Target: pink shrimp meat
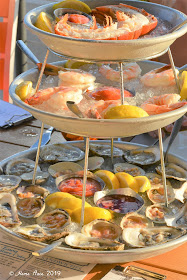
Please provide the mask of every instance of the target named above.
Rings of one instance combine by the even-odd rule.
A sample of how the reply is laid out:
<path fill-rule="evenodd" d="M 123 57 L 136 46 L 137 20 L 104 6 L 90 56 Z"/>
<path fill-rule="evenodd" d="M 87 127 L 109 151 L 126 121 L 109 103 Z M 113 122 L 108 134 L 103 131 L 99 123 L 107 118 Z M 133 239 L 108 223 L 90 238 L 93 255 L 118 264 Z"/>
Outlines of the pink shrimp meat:
<path fill-rule="evenodd" d="M 121 97 L 121 92 L 119 88 L 112 87 L 106 86 L 98 88 L 90 93 L 90 96 L 96 100 L 105 100 L 103 101 L 112 100 L 119 100 Z M 124 91 L 124 97 L 131 97 L 133 96 L 129 91 L 125 90 Z"/>

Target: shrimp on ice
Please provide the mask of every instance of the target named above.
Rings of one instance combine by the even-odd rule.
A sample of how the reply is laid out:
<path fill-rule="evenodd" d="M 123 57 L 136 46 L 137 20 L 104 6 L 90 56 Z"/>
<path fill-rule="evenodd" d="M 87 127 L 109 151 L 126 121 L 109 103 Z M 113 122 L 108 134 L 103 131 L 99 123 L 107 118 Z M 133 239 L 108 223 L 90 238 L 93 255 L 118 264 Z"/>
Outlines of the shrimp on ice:
<path fill-rule="evenodd" d="M 90 93 L 90 97 L 96 100 L 102 100 L 106 101 L 111 100 L 119 100 L 121 97 L 121 90 L 118 88 L 106 86 L 102 86 L 104 87 L 100 87 Z M 124 97 L 131 97 L 133 96 L 129 91 L 125 90 L 124 91 Z M 89 95 L 89 92 L 88 93 Z"/>
<path fill-rule="evenodd" d="M 37 92 L 31 97 L 25 100 L 26 103 L 39 109 L 46 110 L 51 112 L 55 112 L 59 110 L 60 109 L 67 109 L 66 102 L 67 101 L 74 101 L 75 103 L 79 103 L 82 99 L 83 98 L 82 91 L 81 89 L 70 87 L 66 87 L 60 86 L 62 87 L 57 87 L 44 89 Z"/>
<path fill-rule="evenodd" d="M 182 107 L 187 104 L 187 102 L 178 102 L 180 99 L 180 95 L 176 94 L 163 94 L 165 95 L 158 96 L 154 96 L 150 98 L 141 105 L 141 108 L 145 110 L 149 115 L 152 115 L 159 114 L 171 111 Z"/>
<path fill-rule="evenodd" d="M 94 84 L 96 77 L 93 75 L 84 71 L 75 70 L 73 71 L 60 71 L 58 72 L 59 82 L 59 86 L 68 86 L 75 87 L 83 89 L 85 89 Z"/>
<path fill-rule="evenodd" d="M 173 71 L 171 67 L 171 65 L 165 65 L 164 67 L 158 68 L 147 73 L 141 77 L 141 82 L 146 86 L 152 87 L 163 86 L 168 86 L 175 85 L 175 79 Z M 179 72 L 176 68 L 175 70 L 178 77 Z"/>
<path fill-rule="evenodd" d="M 106 110 L 112 107 L 117 106 L 121 104 L 121 101 L 119 100 L 109 100 L 107 101 L 101 100 L 99 101 L 94 104 L 88 109 L 87 116 L 90 118 L 102 119 L 104 115 Z M 127 101 L 126 103 L 125 101 L 125 105 L 128 105 Z"/>
<path fill-rule="evenodd" d="M 123 68 L 123 77 L 125 81 L 136 78 L 141 74 L 141 70 L 140 66 L 136 63 L 127 63 L 129 64 L 125 64 Z M 103 64 L 99 69 L 99 71 L 105 78 L 110 80 L 113 81 L 120 81 L 120 71 L 118 70 L 119 71 L 112 69 L 109 65 L 105 65 Z"/>

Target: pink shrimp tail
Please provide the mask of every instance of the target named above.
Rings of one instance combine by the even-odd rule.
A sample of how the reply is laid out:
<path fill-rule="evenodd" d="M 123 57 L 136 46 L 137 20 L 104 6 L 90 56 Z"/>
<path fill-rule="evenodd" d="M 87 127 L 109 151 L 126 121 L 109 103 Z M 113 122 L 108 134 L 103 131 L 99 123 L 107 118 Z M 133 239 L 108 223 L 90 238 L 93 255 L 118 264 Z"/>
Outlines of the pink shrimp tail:
<path fill-rule="evenodd" d="M 185 102 L 177 102 L 179 103 L 172 104 L 169 106 L 172 110 L 180 108 L 186 105 L 187 105 L 187 102 L 183 101 Z"/>

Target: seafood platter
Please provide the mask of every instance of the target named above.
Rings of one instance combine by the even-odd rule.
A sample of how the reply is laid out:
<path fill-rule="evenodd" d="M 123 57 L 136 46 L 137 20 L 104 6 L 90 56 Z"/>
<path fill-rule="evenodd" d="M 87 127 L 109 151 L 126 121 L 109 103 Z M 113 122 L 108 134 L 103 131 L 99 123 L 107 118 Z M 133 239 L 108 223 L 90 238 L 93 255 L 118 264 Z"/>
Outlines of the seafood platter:
<path fill-rule="evenodd" d="M 0 165 L 1 172 L 0 179 L 0 206 L 1 212 L 0 225 L 1 229 L 18 240 L 22 244 L 33 251 L 37 251 L 52 242 L 61 238 L 61 244 L 48 253 L 49 255 L 68 260 L 95 263 L 117 263 L 138 260 L 155 256 L 173 249 L 185 242 L 187 238 L 187 210 L 187 178 L 186 161 L 173 155 L 169 155 L 166 171 L 169 205 L 166 209 L 164 205 L 163 187 L 160 173 L 158 149 L 146 150 L 146 146 L 117 141 L 114 142 L 114 166 L 111 165 L 110 150 L 110 142 L 102 140 L 90 141 L 88 183 L 86 187 L 85 220 L 82 230 L 79 225 L 80 215 L 80 204 L 82 192 L 81 178 L 84 164 L 84 141 L 72 141 L 71 144 L 61 143 L 45 146 L 41 149 L 35 185 L 31 183 L 36 153 L 36 148 L 16 154 L 2 161 Z M 99 176 L 102 169 L 119 179 L 120 187 L 111 189 L 110 185 Z M 119 178 L 124 175 L 136 181 L 135 185 L 128 181 L 129 186 L 124 188 L 124 181 Z M 74 185 L 70 184 L 70 180 L 78 180 Z M 138 153 L 142 161 L 138 163 L 137 153 Z M 117 187 L 115 182 L 113 186 Z"/>
<path fill-rule="evenodd" d="M 159 56 L 166 52 L 168 48 L 175 40 L 183 35 L 187 32 L 187 25 L 182 26 L 179 30 L 170 33 L 170 30 L 183 22 L 187 19 L 186 15 L 179 11 L 168 7 L 147 2 L 137 1 L 102 0 L 101 0 L 97 1 L 88 0 L 83 2 L 88 5 L 94 11 L 94 15 L 100 19 L 100 14 L 104 12 L 98 7 L 106 7 L 104 13 L 107 13 L 107 7 L 112 8 L 111 5 L 118 10 L 126 13 L 126 16 L 130 14 L 131 19 L 134 17 L 133 27 L 131 24 L 132 20 L 125 31 L 125 37 L 122 29 L 125 27 L 124 26 L 117 28 L 113 22 L 109 22 L 103 31 L 100 29 L 93 28 L 93 25 L 87 27 L 86 31 L 73 33 L 69 26 L 62 26 L 63 30 L 65 29 L 70 30 L 70 33 L 61 32 L 61 28 L 57 28 L 56 34 L 52 29 L 51 33 L 38 29 L 34 24 L 38 15 L 42 12 L 45 12 L 55 19 L 53 12 L 53 7 L 54 3 L 38 7 L 27 13 L 24 21 L 29 30 L 39 38 L 49 49 L 57 54 L 63 55 L 67 57 L 86 60 L 89 61 L 136 61 L 144 59 L 148 59 Z M 161 22 L 166 22 L 169 26 L 165 30 L 165 32 L 153 37 L 149 36 L 144 38 L 135 39 L 154 28 L 159 18 L 158 27 Z M 110 9 L 108 16 L 113 16 Z M 145 28 L 141 29 L 142 24 L 143 23 Z M 120 4 L 123 4 L 119 7 L 114 7 Z M 129 5 L 135 7 L 129 9 Z M 128 6 L 124 7 L 124 4 Z"/>

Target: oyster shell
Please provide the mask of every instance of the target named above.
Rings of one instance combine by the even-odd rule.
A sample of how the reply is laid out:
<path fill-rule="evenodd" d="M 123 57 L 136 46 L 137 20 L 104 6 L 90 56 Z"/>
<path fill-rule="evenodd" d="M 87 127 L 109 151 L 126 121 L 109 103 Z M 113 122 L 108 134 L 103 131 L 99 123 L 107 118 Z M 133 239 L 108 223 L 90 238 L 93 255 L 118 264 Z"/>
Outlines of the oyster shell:
<path fill-rule="evenodd" d="M 122 235 L 123 239 L 129 246 L 134 247 L 142 247 L 154 245 L 167 242 L 177 238 L 185 234 L 187 232 L 184 230 L 179 229 L 181 228 L 167 227 L 154 227 L 150 228 L 143 228 L 145 229 L 137 228 L 125 228 L 123 231 Z"/>
<path fill-rule="evenodd" d="M 156 173 L 146 173 L 146 176 L 149 180 L 151 184 L 151 186 L 154 186 L 159 184 L 159 185 L 163 183 L 162 178 L 162 176 Z M 168 185 L 172 185 L 171 184 L 169 180 L 166 180 L 166 184 Z"/>
<path fill-rule="evenodd" d="M 17 212 L 16 203 L 16 201 L 15 196 L 9 193 L 0 193 L 0 224 L 6 227 L 12 227 L 19 226 L 22 222 L 19 220 Z M 10 208 L 5 206 L 8 204 L 10 207 Z"/>
<path fill-rule="evenodd" d="M 62 237 L 67 235 L 68 233 L 65 234 L 64 232 L 60 233 L 52 233 L 52 234 L 48 232 L 48 231 L 37 224 L 32 224 L 34 225 L 23 226 L 25 227 L 20 227 L 13 231 L 19 234 L 28 239 L 43 242 L 51 242 L 56 240 Z"/>
<path fill-rule="evenodd" d="M 183 183 L 181 187 L 178 189 L 174 189 L 175 197 L 175 198 L 183 203 L 184 203 L 185 200 L 187 200 L 187 182 Z"/>
<path fill-rule="evenodd" d="M 0 175 L 0 192 L 10 192 L 18 187 L 21 181 L 21 178 L 17 176 L 11 175 Z"/>
<path fill-rule="evenodd" d="M 35 179 L 35 183 L 37 184 L 41 184 L 45 182 L 46 182 L 49 177 L 49 173 L 48 172 L 38 171 L 36 173 Z M 31 183 L 32 181 L 34 172 L 28 172 L 30 173 L 25 173 L 20 176 L 22 180 L 28 182 L 26 183 Z"/>
<path fill-rule="evenodd" d="M 165 202 L 164 190 L 164 186 L 162 185 L 156 185 L 147 191 L 147 195 L 150 200 L 155 204 L 156 203 L 160 204 L 164 204 Z M 174 201 L 175 199 L 175 195 L 173 189 L 170 185 L 167 185 L 167 189 L 168 203 L 170 203 Z"/>
<path fill-rule="evenodd" d="M 90 152 L 94 155 L 107 157 L 111 157 L 111 147 L 110 145 L 102 144 L 96 144 L 90 143 L 89 148 Z M 113 156 L 115 157 L 122 156 L 124 153 L 124 151 L 114 146 L 113 149 Z"/>
<path fill-rule="evenodd" d="M 80 149 L 71 145 L 58 143 L 59 144 L 55 144 L 44 146 L 46 147 L 41 148 L 40 156 L 43 161 L 47 162 L 51 162 L 68 161 L 76 161 L 80 160 L 84 158 L 84 152 Z"/>
<path fill-rule="evenodd" d="M 89 250 L 105 251 L 118 250 L 123 250 L 124 248 L 124 244 L 114 240 L 98 238 L 85 236 L 84 234 L 78 233 L 72 233 L 65 237 L 65 243 L 70 246 L 74 248 L 76 248 L 84 250 L 88 249 Z"/>
<path fill-rule="evenodd" d="M 18 188 L 16 192 L 18 197 L 21 199 L 25 198 L 36 197 L 40 197 L 44 198 L 47 197 L 47 196 L 50 192 L 46 189 L 40 186 L 36 185 L 32 185 L 28 186 L 23 186 Z"/>
<path fill-rule="evenodd" d="M 126 163 L 117 163 L 115 164 L 114 165 L 114 173 L 123 172 L 125 172 L 133 176 L 142 176 L 140 175 L 144 176 L 145 175 L 145 171 L 141 168 L 138 166 L 132 164 Z"/>
<path fill-rule="evenodd" d="M 80 231 L 85 235 L 91 237 L 101 238 L 113 240 L 118 239 L 121 235 L 122 231 L 120 227 L 116 224 L 112 222 L 104 220 L 105 219 L 96 219 L 98 220 L 93 220 L 93 221 L 83 226 L 82 230 Z"/>
<path fill-rule="evenodd" d="M 127 228 L 144 228 L 149 226 L 152 225 L 150 221 L 148 221 L 148 219 L 143 215 L 139 214 L 135 212 L 131 212 L 133 213 L 129 213 L 125 215 L 122 219 L 120 223 L 120 226 L 122 229 Z"/>
<path fill-rule="evenodd" d="M 6 173 L 8 175 L 14 175 L 19 176 L 25 173 L 28 173 L 34 170 L 35 164 L 36 163 L 32 160 L 27 158 L 17 158 L 17 159 L 10 160 L 6 166 L 5 174 Z M 37 166 L 37 171 L 41 171 L 39 166 Z"/>
<path fill-rule="evenodd" d="M 160 152 L 158 147 L 154 146 L 155 147 L 144 148 L 128 150 L 129 151 L 125 151 L 123 156 L 127 162 L 134 164 L 140 165 L 143 166 L 150 165 L 155 163 L 159 161 L 160 159 Z"/>
<path fill-rule="evenodd" d="M 60 162 L 49 166 L 48 171 L 52 177 L 53 176 L 55 178 L 65 174 L 74 173 L 78 171 L 79 171 L 83 170 L 82 166 L 77 163 L 71 162 Z"/>
<path fill-rule="evenodd" d="M 165 170 L 166 178 L 171 178 L 181 181 L 186 181 L 187 179 L 187 171 L 180 166 L 173 163 L 167 163 L 165 166 Z M 160 174 L 162 174 L 161 166 L 160 165 L 156 167 L 156 171 Z"/>
<path fill-rule="evenodd" d="M 46 230 L 51 233 L 62 233 L 62 229 L 63 231 L 67 225 L 71 222 L 71 219 L 69 215 L 65 210 L 59 209 L 55 209 L 55 210 L 45 213 L 38 218 L 37 219 L 37 223 Z M 66 230 L 65 235 L 69 234 L 68 233 Z"/>
<path fill-rule="evenodd" d="M 95 171 L 93 170 L 99 169 L 104 162 L 104 159 L 102 157 L 94 156 L 92 157 L 88 157 L 88 170 Z M 84 167 L 85 159 L 84 161 L 84 159 L 78 162 L 84 169 Z"/>
<path fill-rule="evenodd" d="M 170 211 L 169 208 L 166 207 L 162 205 L 158 204 L 153 204 L 155 205 L 151 205 L 146 208 L 146 212 L 145 212 L 147 217 L 155 223 L 165 223 L 165 215 L 169 214 Z"/>
<path fill-rule="evenodd" d="M 17 203 L 17 207 L 18 213 L 21 217 L 28 218 L 35 218 L 40 216 L 43 212 L 45 208 L 45 204 L 43 199 L 39 197 L 32 197 L 30 198 L 24 198 L 18 201 Z"/>
<path fill-rule="evenodd" d="M 175 215 L 171 216 L 167 216 L 165 217 L 165 221 L 167 225 L 168 226 L 181 227 L 187 229 L 187 203 L 184 204 L 184 205 Z"/>

